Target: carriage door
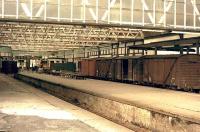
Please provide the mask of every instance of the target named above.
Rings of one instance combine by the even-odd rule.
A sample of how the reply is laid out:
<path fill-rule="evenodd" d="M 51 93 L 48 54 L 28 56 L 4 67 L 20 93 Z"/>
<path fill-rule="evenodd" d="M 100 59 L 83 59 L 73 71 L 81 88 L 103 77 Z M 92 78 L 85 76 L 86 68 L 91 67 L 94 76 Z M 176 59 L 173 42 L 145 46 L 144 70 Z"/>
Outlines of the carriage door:
<path fill-rule="evenodd" d="M 122 72 L 123 78 L 123 80 L 128 80 L 128 59 L 124 59 L 123 61 L 122 59 L 122 66 L 123 70 L 122 68 L 123 74 Z"/>

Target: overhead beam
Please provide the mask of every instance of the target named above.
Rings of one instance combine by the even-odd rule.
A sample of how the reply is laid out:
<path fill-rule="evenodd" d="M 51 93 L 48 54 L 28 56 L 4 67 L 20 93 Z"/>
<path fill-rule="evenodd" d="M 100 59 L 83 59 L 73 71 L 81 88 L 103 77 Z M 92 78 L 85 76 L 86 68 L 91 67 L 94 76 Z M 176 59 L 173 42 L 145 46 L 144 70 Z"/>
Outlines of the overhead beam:
<path fill-rule="evenodd" d="M 53 21 L 34 20 L 32 20 L 16 19 L 12 19 L 2 18 L 4 19 L 0 19 L 0 23 L 18 23 L 24 23 L 41 24 L 48 24 L 65 25 L 82 26 L 82 27 L 91 26 L 97 27 L 100 28 L 114 27 L 121 28 L 138 29 L 142 29 L 144 31 L 148 31 L 150 30 L 160 32 L 178 31 L 183 32 L 193 32 L 195 33 L 200 32 L 200 28 L 195 28 L 195 31 L 193 28 L 189 28 L 185 29 L 181 27 L 171 28 L 173 27 L 167 27 L 159 26 L 153 27 L 150 25 L 143 25 L 145 26 L 139 25 L 134 25 L 122 24 L 122 25 L 111 23 L 113 24 L 99 23 L 92 23 L 88 22 L 86 23 L 76 22 L 72 21 L 74 22 Z"/>
<path fill-rule="evenodd" d="M 195 37 L 191 38 L 187 38 L 172 40 L 164 41 L 154 42 L 147 44 L 143 44 L 139 45 L 131 46 L 131 48 L 138 48 L 140 47 L 145 48 L 160 47 L 172 47 L 176 45 L 185 46 L 194 46 L 195 43 L 199 43 L 200 39 L 200 37 Z"/>
<path fill-rule="evenodd" d="M 96 46 L 100 44 L 101 43 L 108 43 L 108 44 L 117 42 L 121 39 L 131 39 L 129 38 L 137 39 L 141 39 L 143 36 L 141 31 L 135 29 L 121 28 L 99 28 L 91 26 L 84 27 L 78 26 L 61 25 L 45 24 L 15 23 L 2 23 L 0 27 L 1 32 L 0 37 L 1 44 L 6 45 L 12 46 L 14 48 L 20 49 L 20 44 L 22 49 L 24 46 L 28 47 L 28 46 L 34 49 L 35 49 L 39 46 L 42 46 L 45 50 L 49 48 L 48 46 L 53 46 L 57 47 L 61 49 L 64 47 L 70 48 L 74 47 L 91 46 Z M 15 46 L 18 45 L 18 47 Z"/>

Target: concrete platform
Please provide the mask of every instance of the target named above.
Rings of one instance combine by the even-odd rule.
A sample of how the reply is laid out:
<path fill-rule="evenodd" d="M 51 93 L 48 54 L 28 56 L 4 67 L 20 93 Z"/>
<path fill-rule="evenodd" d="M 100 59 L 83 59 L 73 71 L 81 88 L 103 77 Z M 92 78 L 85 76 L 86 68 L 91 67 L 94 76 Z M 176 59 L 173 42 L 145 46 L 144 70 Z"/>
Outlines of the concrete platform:
<path fill-rule="evenodd" d="M 55 97 L 24 83 L 16 80 L 11 77 L 1 74 L 0 75 L 0 131 L 11 132 L 71 132 L 97 132 L 99 131 L 106 132 L 114 131 L 112 132 L 120 131 L 120 130 L 129 132 L 130 130 L 126 128 L 112 122 L 106 119 L 89 112 L 76 106 L 75 106 Z"/>
<path fill-rule="evenodd" d="M 19 74 L 17 78 L 34 85 L 42 88 L 49 92 L 66 100 L 74 103 L 84 108 L 94 112 L 98 114 L 123 125 L 133 130 L 137 126 L 143 128 L 147 130 L 160 131 L 200 131 L 200 95 L 198 94 L 189 93 L 176 91 L 160 89 L 153 88 L 135 85 L 124 84 L 113 82 L 104 81 L 96 80 L 72 80 L 54 76 L 42 74 L 24 72 Z"/>

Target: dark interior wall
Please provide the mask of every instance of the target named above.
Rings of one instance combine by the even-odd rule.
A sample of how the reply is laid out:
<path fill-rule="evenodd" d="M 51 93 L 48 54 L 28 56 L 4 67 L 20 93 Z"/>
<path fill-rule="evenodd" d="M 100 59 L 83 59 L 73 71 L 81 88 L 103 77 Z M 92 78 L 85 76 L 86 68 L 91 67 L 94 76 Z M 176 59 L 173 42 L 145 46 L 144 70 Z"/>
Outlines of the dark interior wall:
<path fill-rule="evenodd" d="M 128 59 L 126 59 L 122 61 L 123 75 L 124 78 L 127 78 L 128 76 Z"/>

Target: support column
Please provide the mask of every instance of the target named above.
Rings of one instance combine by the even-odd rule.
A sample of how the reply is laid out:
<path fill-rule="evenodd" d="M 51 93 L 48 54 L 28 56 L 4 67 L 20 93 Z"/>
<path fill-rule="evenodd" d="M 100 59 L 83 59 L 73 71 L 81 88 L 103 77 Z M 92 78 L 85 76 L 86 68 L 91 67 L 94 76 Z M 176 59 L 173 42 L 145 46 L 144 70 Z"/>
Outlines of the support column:
<path fill-rule="evenodd" d="M 127 43 L 125 43 L 125 56 L 127 56 Z"/>
<path fill-rule="evenodd" d="M 119 55 L 119 42 L 117 45 L 117 50 L 116 57 L 120 56 Z"/>
<path fill-rule="evenodd" d="M 131 49 L 127 48 L 127 56 L 131 55 L 130 54 L 130 50 Z"/>
<path fill-rule="evenodd" d="M 157 47 L 155 47 L 155 55 L 157 55 Z"/>
<path fill-rule="evenodd" d="M 189 54 L 189 52 L 190 48 L 188 46 L 187 48 L 187 54 Z"/>
<path fill-rule="evenodd" d="M 84 46 L 83 51 L 83 58 L 86 58 L 86 48 Z"/>
<path fill-rule="evenodd" d="M 114 55 L 113 50 L 113 44 L 111 44 L 111 57 L 113 58 Z"/>
<path fill-rule="evenodd" d="M 197 48 L 196 52 L 197 50 L 197 55 L 199 55 L 200 53 L 199 46 L 200 48 L 199 44 L 198 42 L 196 48 Z"/>
<path fill-rule="evenodd" d="M 66 59 L 66 55 L 65 52 L 67 51 L 64 51 L 64 59 Z"/>
<path fill-rule="evenodd" d="M 142 49 L 142 56 L 144 56 L 146 50 Z"/>
<path fill-rule="evenodd" d="M 181 56 L 183 53 L 183 48 L 181 46 L 180 51 Z"/>
<path fill-rule="evenodd" d="M 99 59 L 101 55 L 101 51 L 99 46 L 97 47 L 98 49 L 98 57 Z"/>
<path fill-rule="evenodd" d="M 73 56 L 72 60 L 74 63 L 75 54 L 74 56 L 75 52 L 73 48 Z"/>

